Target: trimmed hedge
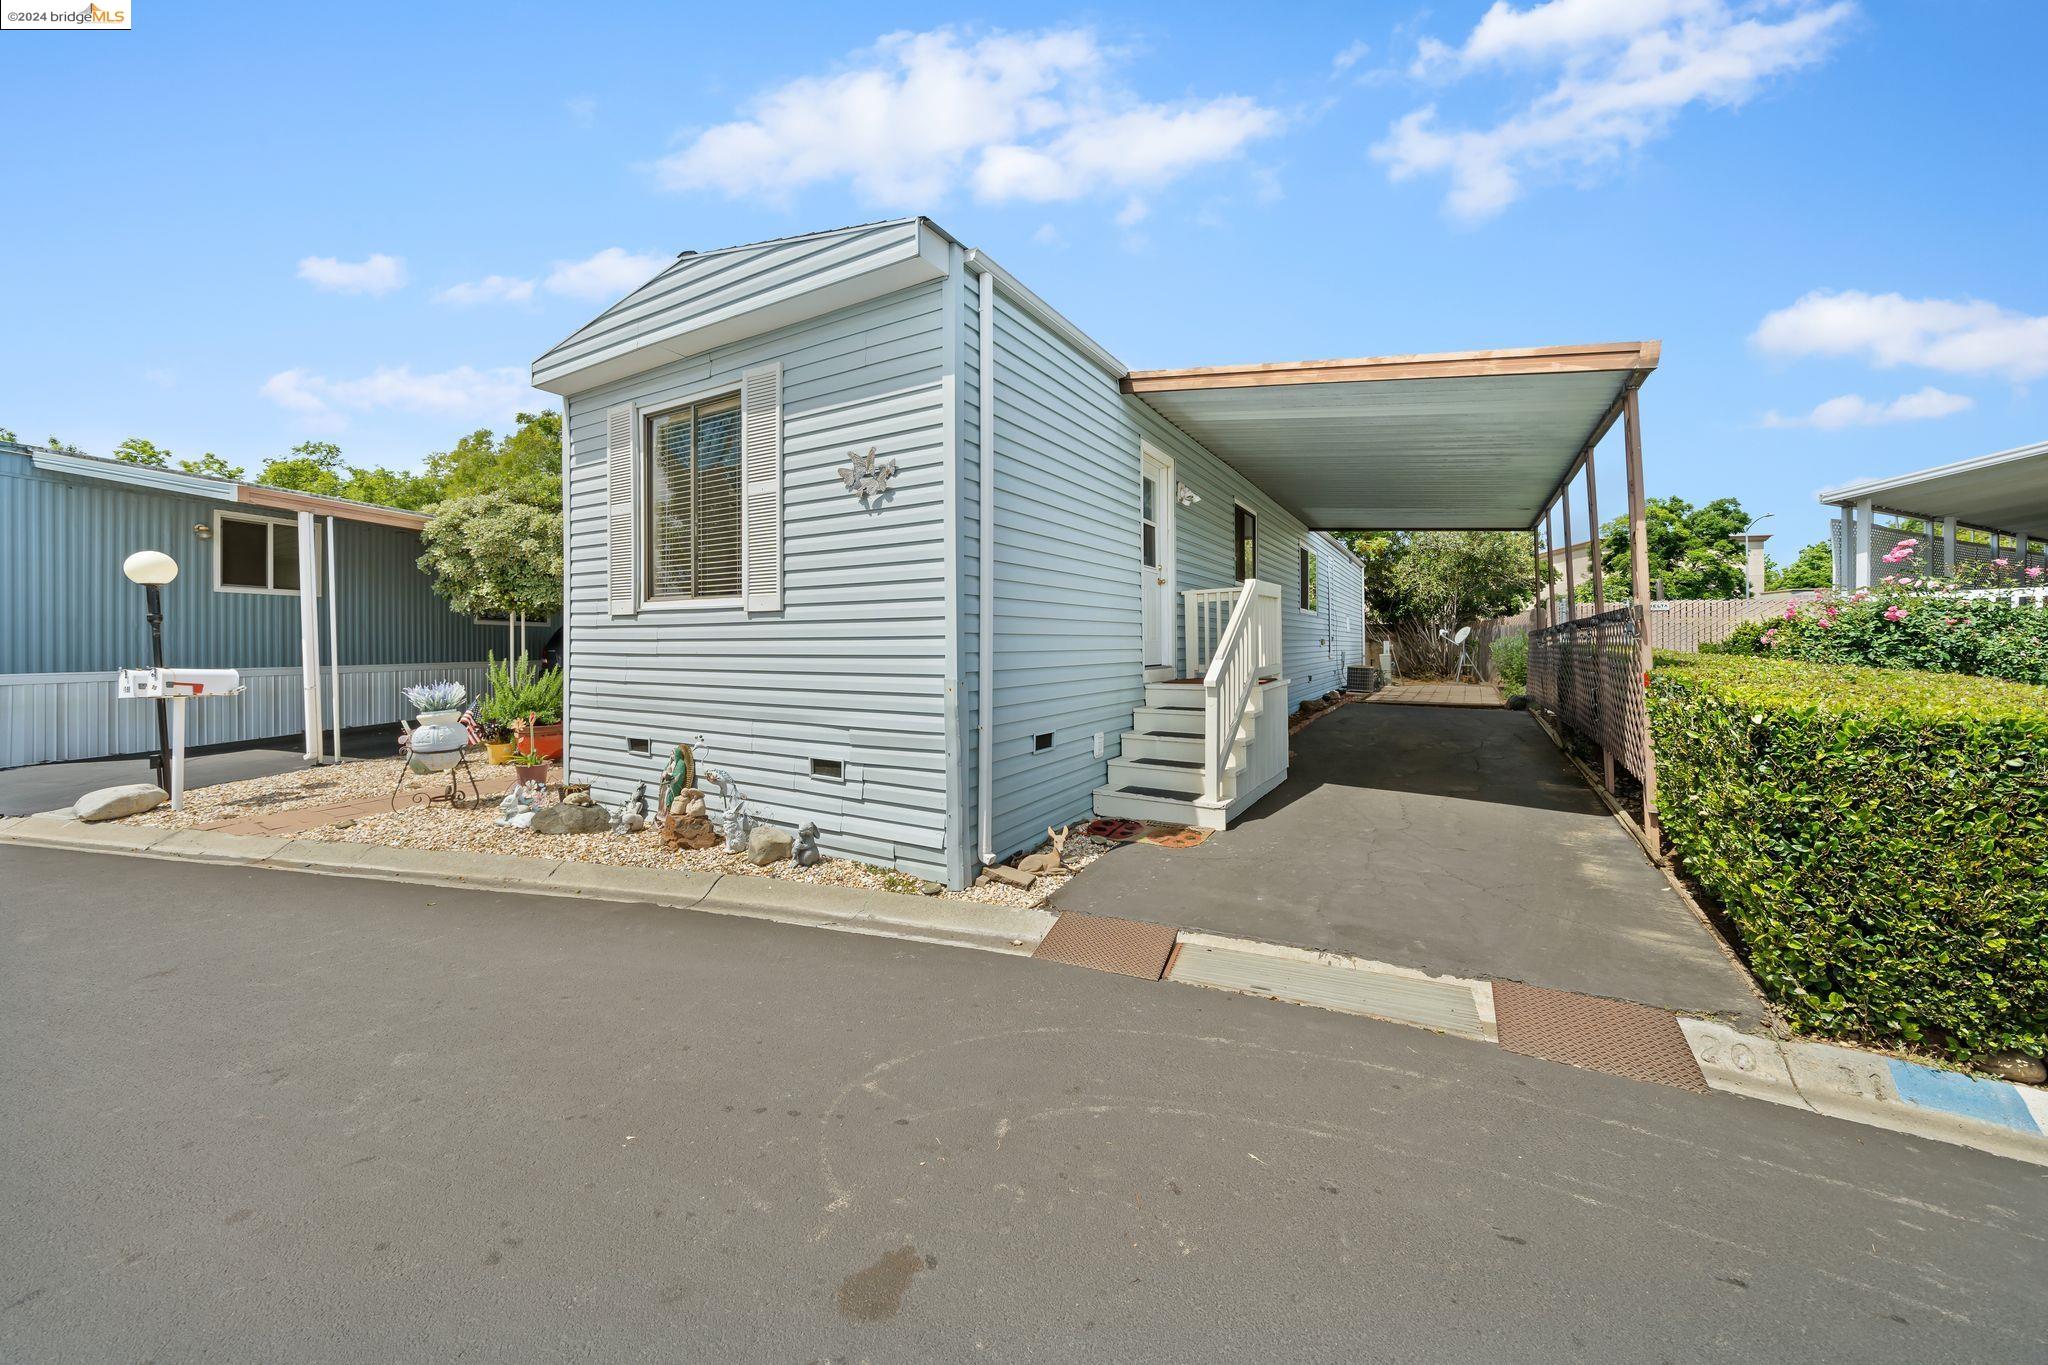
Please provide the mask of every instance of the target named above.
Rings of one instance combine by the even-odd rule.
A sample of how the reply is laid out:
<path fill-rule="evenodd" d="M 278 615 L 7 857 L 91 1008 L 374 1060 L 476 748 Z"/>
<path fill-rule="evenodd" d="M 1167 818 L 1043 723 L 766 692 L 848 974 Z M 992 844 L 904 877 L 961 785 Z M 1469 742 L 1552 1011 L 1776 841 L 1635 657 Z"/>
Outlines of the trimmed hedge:
<path fill-rule="evenodd" d="M 1658 655 L 1649 688 L 1651 728 L 1659 772 L 1659 816 L 1688 873 L 1721 901 L 1745 942 L 1753 974 L 1797 1028 L 1815 1034 L 1934 1045 L 1960 1056 L 2009 1049 L 2039 1057 L 2048 1043 L 2048 688 L 1963 676 L 1728 656 Z"/>

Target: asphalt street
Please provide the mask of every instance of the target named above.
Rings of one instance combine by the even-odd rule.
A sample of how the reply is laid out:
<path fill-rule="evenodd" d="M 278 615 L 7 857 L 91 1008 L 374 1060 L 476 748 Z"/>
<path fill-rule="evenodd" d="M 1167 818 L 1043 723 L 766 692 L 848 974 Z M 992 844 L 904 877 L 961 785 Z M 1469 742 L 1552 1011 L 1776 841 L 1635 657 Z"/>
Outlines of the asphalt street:
<path fill-rule="evenodd" d="M 2048 1178 L 2019 1163 L 1723 1095 L 1697 1096 L 1558 1066 L 1397 1025 L 981 953 L 679 911 L 65 852 L 0 848 L 0 1358 L 22 1361 L 484 1359 L 955 1360 L 2040 1361 L 2048 1357 Z"/>

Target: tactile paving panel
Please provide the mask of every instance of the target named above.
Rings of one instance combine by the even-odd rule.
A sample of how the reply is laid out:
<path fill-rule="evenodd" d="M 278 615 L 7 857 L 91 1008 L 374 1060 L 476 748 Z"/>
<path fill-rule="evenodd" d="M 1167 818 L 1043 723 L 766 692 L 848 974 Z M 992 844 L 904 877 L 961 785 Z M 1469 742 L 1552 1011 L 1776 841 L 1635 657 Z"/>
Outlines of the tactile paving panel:
<path fill-rule="evenodd" d="M 1160 980 L 1176 941 L 1176 930 L 1171 926 L 1075 912 L 1061 913 L 1032 956 L 1036 958 L 1151 980 Z"/>
<path fill-rule="evenodd" d="M 1708 1088 L 1674 1014 L 1639 1005 L 1497 980 L 1493 984 L 1493 999 L 1500 1047 L 1518 1053 L 1634 1079 L 1704 1093 Z"/>

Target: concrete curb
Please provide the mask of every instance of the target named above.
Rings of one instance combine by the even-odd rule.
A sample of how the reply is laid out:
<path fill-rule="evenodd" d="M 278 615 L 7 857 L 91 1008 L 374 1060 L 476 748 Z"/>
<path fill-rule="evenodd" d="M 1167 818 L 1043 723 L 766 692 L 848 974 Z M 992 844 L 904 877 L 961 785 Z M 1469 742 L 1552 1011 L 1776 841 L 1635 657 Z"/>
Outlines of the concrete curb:
<path fill-rule="evenodd" d="M 900 893 L 795 882 L 773 878 L 586 864 L 566 860 L 461 852 L 438 852 L 359 844 L 79 822 L 64 811 L 0 821 L 0 842 L 137 856 L 179 859 L 311 873 L 674 907 L 1029 957 L 1057 917 L 1052 912 L 957 902 Z"/>
<path fill-rule="evenodd" d="M 1780 1040 L 1742 1033 L 1713 1021 L 1681 1018 L 1680 1024 L 1710 1089 L 1810 1110 L 1820 1114 L 1985 1151 L 2048 1167 L 2048 1091 L 1991 1078 L 1982 1078 L 1835 1044 Z"/>
<path fill-rule="evenodd" d="M 1178 954 L 1167 980 L 1263 996 L 1275 1000 L 1367 1016 L 1489 1042 L 1498 1041 L 1490 982 L 1444 976 L 1333 951 L 1311 950 L 1196 931 L 1177 934 Z"/>
<path fill-rule="evenodd" d="M 80 822 L 65 812 L 0 820 L 0 842 L 134 856 L 204 861 L 312 873 L 665 906 L 1030 957 L 1057 914 L 759 877 L 663 871 L 491 854 L 429 852 L 387 847 Z M 2048 1091 L 1949 1071 L 1836 1044 L 1789 1042 L 1739 1031 L 1717 1020 L 1681 1017 L 1678 1021 L 1710 1089 L 2048 1166 Z M 1169 980 L 1369 1017 L 1498 1044 L 1491 981 L 1445 976 L 1355 956 L 1185 930 L 1176 936 L 1178 952 Z"/>

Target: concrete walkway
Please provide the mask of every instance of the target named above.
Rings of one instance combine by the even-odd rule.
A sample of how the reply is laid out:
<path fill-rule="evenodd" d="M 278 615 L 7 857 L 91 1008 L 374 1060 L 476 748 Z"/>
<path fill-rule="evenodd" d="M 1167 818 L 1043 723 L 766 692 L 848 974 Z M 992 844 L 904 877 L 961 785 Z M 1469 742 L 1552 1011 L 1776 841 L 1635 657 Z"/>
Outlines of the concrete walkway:
<path fill-rule="evenodd" d="M 1756 1018 L 1762 1008 L 1743 974 L 1526 714 L 1511 711 L 1353 705 L 1327 715 L 1294 738 L 1290 777 L 1235 825 L 1192 850 L 1130 845 L 1099 859 L 1054 896 L 1051 907 L 1152 920 L 1311 948 L 1333 949 L 1435 973 L 1508 980 L 1683 1010 Z"/>
<path fill-rule="evenodd" d="M 0 768 L 0 816 L 25 816 L 70 806 L 83 794 L 109 786 L 155 780 L 148 756 L 130 756 Z M 188 790 L 255 778 L 274 776 L 304 768 L 303 737 L 293 736 L 275 740 L 191 750 L 187 754 L 186 785 Z M 348 758 L 387 757 L 396 752 L 395 724 L 344 730 L 343 752 Z"/>

